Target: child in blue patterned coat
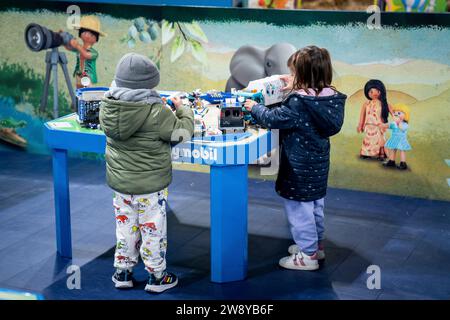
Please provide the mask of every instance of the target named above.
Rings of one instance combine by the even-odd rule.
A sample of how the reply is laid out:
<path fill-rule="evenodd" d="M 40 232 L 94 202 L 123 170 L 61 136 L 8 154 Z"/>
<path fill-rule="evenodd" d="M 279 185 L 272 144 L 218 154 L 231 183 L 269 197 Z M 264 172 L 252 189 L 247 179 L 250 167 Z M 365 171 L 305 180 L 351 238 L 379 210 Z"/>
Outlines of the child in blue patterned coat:
<path fill-rule="evenodd" d="M 331 86 L 332 78 L 332 69 L 330 56 L 326 49 L 313 46 L 309 46 L 299 50 L 291 56 L 288 62 L 292 74 L 279 77 L 288 84 L 285 89 L 291 90 L 286 99 L 282 102 L 281 106 L 270 109 L 251 100 L 246 100 L 245 107 L 259 124 L 271 129 L 280 129 L 280 166 L 276 183 L 276 191 L 284 200 L 284 204 L 291 231 L 295 244 L 289 247 L 288 251 L 290 255 L 281 259 L 279 263 L 281 267 L 297 270 L 315 270 L 319 268 L 318 260 L 325 258 L 322 242 L 324 238 L 324 198 L 326 194 L 330 159 L 330 144 L 329 137 L 339 132 L 343 124 L 346 95 L 337 91 Z"/>

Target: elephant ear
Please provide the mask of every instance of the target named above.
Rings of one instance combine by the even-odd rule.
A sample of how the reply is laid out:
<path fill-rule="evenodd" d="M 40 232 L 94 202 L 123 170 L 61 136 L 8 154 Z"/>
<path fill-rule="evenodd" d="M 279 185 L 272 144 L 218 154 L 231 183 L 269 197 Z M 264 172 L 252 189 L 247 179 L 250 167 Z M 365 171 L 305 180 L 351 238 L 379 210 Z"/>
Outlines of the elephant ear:
<path fill-rule="evenodd" d="M 234 80 L 236 82 L 240 84 L 242 88 L 247 86 L 249 82 L 258 79 L 266 77 L 264 65 L 265 51 L 253 46 L 246 45 L 241 47 L 236 51 L 231 60 L 230 64 L 230 68 L 231 76 Z"/>
<path fill-rule="evenodd" d="M 274 75 L 287 74 L 291 72 L 287 66 L 287 62 L 289 58 L 292 54 L 296 52 L 296 48 L 292 44 L 288 43 L 279 43 L 272 46 L 268 49 L 266 51 L 264 65 L 266 74 L 269 76 Z"/>

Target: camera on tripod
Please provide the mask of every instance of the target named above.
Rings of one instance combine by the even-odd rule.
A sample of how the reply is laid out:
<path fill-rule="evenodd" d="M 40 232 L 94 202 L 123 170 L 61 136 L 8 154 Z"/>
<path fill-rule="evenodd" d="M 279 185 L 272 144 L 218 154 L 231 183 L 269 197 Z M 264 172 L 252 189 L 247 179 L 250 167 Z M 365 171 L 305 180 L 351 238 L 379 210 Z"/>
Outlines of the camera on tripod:
<path fill-rule="evenodd" d="M 70 33 L 66 32 L 55 32 L 45 27 L 35 23 L 29 23 L 25 30 L 25 42 L 29 49 L 37 52 L 43 50 L 49 49 L 56 48 L 62 45 L 70 46 L 70 40 L 74 38 Z"/>
<path fill-rule="evenodd" d="M 67 66 L 68 61 L 66 55 L 62 52 L 58 52 L 58 47 L 62 45 L 67 47 L 71 47 L 70 42 L 74 37 L 69 32 L 55 32 L 45 27 L 35 23 L 29 23 L 25 29 L 24 37 L 27 47 L 32 51 L 37 52 L 49 49 L 46 54 L 45 59 L 46 67 L 46 71 L 44 83 L 43 94 L 41 98 L 40 111 L 44 112 L 47 106 L 50 82 L 52 79 L 53 83 L 53 115 L 55 119 L 59 116 L 58 89 L 58 73 L 57 68 L 59 64 L 62 68 L 67 87 L 71 98 L 71 106 L 74 111 L 76 108 L 76 97 L 71 82 Z M 53 79 L 50 78 L 53 73 Z"/>

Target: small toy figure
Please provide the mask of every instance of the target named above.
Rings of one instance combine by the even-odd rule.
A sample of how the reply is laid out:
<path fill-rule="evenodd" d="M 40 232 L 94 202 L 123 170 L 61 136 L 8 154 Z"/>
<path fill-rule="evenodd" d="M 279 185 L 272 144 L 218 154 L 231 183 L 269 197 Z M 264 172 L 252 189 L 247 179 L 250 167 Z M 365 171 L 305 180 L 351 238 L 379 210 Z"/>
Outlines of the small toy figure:
<path fill-rule="evenodd" d="M 188 100 L 191 107 L 199 109 L 203 109 L 204 107 L 203 100 L 202 102 L 202 97 L 205 96 L 201 91 L 200 89 L 196 89 L 190 93 L 186 93 L 182 96 L 179 97 L 181 97 Z"/>
<path fill-rule="evenodd" d="M 359 123 L 357 127 L 357 132 L 360 133 L 364 132 L 365 135 L 362 144 L 360 152 L 360 158 L 365 159 L 372 158 L 376 158 L 380 160 L 385 160 L 386 156 L 384 149 L 385 139 L 384 134 L 385 130 L 380 125 L 388 122 L 388 116 L 391 111 L 391 107 L 387 102 L 385 85 L 379 80 L 374 79 L 367 82 L 364 88 L 365 95 L 368 100 L 363 105 L 361 109 Z"/>
<path fill-rule="evenodd" d="M 397 104 L 393 106 L 394 117 L 394 121 L 388 124 L 382 124 L 381 126 L 392 130 L 391 138 L 386 142 L 385 147 L 388 151 L 389 160 L 382 165 L 385 167 L 396 167 L 395 161 L 397 151 L 400 151 L 400 157 L 401 161 L 397 168 L 401 170 L 405 170 L 408 168 L 406 162 L 406 151 L 412 150 L 407 138 L 408 125 L 410 118 L 410 111 L 409 107 L 404 104 Z"/>
<path fill-rule="evenodd" d="M 99 41 L 99 36 L 105 36 L 107 35 L 100 30 L 100 22 L 98 18 L 94 16 L 83 16 L 80 21 L 79 36 L 83 43 L 82 45 L 75 39 L 70 40 L 70 46 L 65 46 L 66 49 L 77 53 L 77 60 L 75 69 L 73 74 L 76 78 L 76 87 L 81 88 L 86 86 L 85 77 L 89 78 L 91 84 L 97 84 L 96 61 L 98 57 L 98 53 L 92 46 Z M 82 79 L 84 80 L 82 84 Z"/>

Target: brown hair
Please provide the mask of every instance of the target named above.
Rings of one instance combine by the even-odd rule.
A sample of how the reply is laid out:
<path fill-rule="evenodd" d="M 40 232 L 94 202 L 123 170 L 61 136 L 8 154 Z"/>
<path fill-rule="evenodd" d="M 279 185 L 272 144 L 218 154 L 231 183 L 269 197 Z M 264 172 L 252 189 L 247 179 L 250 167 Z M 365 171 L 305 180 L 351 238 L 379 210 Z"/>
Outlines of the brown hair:
<path fill-rule="evenodd" d="M 324 48 L 320 48 L 316 46 L 307 46 L 292 54 L 288 60 L 288 67 L 294 71 L 293 87 L 292 90 L 298 90 L 302 89 L 309 93 L 309 88 L 313 89 L 317 96 L 324 88 L 328 87 L 335 88 L 331 86 L 332 78 L 332 67 L 329 52 Z"/>

